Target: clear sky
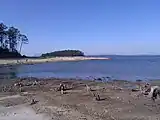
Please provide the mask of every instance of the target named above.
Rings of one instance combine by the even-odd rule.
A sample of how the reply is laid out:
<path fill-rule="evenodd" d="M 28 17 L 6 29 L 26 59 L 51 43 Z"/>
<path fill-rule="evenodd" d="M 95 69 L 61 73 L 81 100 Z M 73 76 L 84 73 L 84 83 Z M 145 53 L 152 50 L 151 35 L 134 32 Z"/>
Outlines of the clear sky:
<path fill-rule="evenodd" d="M 0 22 L 4 22 L 6 25 L 10 26 L 12 25 L 19 28 L 21 32 L 26 34 L 29 39 L 29 45 L 24 45 L 23 50 L 23 54 L 33 55 L 44 52 L 50 52 L 55 50 L 70 49 L 78 49 L 83 51 L 87 54 L 160 54 L 160 0 L 0 0 Z"/>

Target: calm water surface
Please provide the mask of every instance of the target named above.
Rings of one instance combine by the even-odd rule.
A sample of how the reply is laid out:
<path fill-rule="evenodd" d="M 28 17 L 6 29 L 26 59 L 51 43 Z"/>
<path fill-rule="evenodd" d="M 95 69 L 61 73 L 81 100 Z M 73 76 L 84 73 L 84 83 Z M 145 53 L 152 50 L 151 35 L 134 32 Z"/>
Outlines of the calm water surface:
<path fill-rule="evenodd" d="M 0 70 L 0 78 L 3 79 L 19 77 L 26 77 L 30 76 L 37 77 L 50 77 L 71 78 L 77 78 L 75 77 L 85 78 L 89 76 L 96 77 L 110 77 L 113 79 L 117 79 L 134 80 L 141 79 L 145 80 L 152 79 L 160 79 L 160 56 L 112 56 L 112 60 L 96 60 L 88 61 L 68 62 L 61 62 L 47 63 L 31 65 L 23 65 L 8 67 L 1 67 Z"/>

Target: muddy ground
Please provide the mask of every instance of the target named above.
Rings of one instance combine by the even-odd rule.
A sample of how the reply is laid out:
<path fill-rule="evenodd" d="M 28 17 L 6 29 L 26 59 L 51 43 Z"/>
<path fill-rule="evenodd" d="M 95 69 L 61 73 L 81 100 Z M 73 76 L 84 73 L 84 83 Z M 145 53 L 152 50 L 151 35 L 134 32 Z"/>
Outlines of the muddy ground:
<path fill-rule="evenodd" d="M 144 86 L 144 83 L 135 82 L 119 81 L 104 82 L 88 81 L 76 80 L 45 79 L 41 80 L 35 79 L 29 79 L 31 80 L 25 79 L 17 82 L 22 83 L 21 87 L 13 85 L 18 81 L 13 81 L 12 83 L 5 85 L 1 85 L 0 102 L 0 120 L 160 120 L 160 100 L 156 100 L 156 102 L 153 102 L 150 97 L 141 94 L 141 91 L 132 91 L 132 88 L 136 85 Z M 60 83 L 66 84 L 66 89 L 63 94 L 56 89 L 59 87 Z M 86 84 L 92 89 L 87 92 Z M 96 98 L 99 94 L 100 98 L 98 101 Z M 39 82 L 34 83 L 35 80 Z"/>

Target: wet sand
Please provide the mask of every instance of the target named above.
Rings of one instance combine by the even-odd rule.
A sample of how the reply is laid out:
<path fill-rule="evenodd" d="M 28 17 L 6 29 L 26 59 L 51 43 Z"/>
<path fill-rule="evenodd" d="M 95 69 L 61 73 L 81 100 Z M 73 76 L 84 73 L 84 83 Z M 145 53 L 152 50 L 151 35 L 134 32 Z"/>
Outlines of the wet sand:
<path fill-rule="evenodd" d="M 75 61 L 90 60 L 109 60 L 109 58 L 97 57 L 55 57 L 53 58 L 49 58 L 39 59 L 41 58 L 33 59 L 29 58 L 23 59 L 18 59 L 20 60 L 14 59 L 0 59 L 0 65 L 8 65 L 23 64 L 28 64 L 43 63 L 50 62 L 65 61 Z"/>
<path fill-rule="evenodd" d="M 13 81 L 13 82 L 5 86 L 1 85 L 0 102 L 0 118 L 3 118 L 5 120 L 11 120 L 11 116 L 17 120 L 23 120 L 22 117 L 29 116 L 26 120 L 32 119 L 33 120 L 51 120 L 49 119 L 56 120 L 158 120 L 160 117 L 160 100 L 158 99 L 155 103 L 147 96 L 141 94 L 141 91 L 132 92 L 132 88 L 138 85 L 143 87 L 144 83 L 140 83 L 124 81 L 117 81 L 105 82 L 105 83 L 93 81 L 72 80 L 50 79 L 45 79 L 41 80 L 32 78 L 32 79 L 25 78 L 19 82 L 23 83 L 21 88 L 18 86 L 14 86 L 15 82 L 17 83 L 17 81 Z M 67 87 L 62 95 L 60 91 L 56 91 L 59 86 L 61 82 L 63 84 Z M 99 95 L 101 99 L 96 100 L 95 96 Z M 90 87 L 91 90 L 87 91 L 86 84 Z M 33 100 L 38 101 L 31 105 Z M 6 113 L 5 115 L 2 113 Z"/>

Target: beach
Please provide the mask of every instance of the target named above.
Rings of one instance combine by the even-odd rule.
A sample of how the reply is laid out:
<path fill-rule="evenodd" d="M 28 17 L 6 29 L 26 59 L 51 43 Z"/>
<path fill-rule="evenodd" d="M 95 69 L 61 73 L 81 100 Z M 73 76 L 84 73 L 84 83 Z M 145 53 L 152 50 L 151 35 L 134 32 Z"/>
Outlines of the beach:
<path fill-rule="evenodd" d="M 16 59 L 0 59 L 0 65 L 8 65 L 23 64 L 30 64 L 43 63 L 50 62 L 65 61 L 75 61 L 90 60 L 109 60 L 109 58 L 101 57 L 55 57 L 51 58 L 32 58 Z"/>
<path fill-rule="evenodd" d="M 1 67 L 1 78 L 2 76 L 0 87 L 0 119 L 5 120 L 156 120 L 160 118 L 160 110 L 159 106 L 160 102 L 160 99 L 157 99 L 154 103 L 149 96 L 142 94 L 143 88 L 148 81 L 151 85 L 160 85 L 159 79 L 151 81 L 140 80 L 122 79 L 115 79 L 114 77 L 110 77 L 112 74 L 108 75 L 106 74 L 113 70 L 113 76 L 117 74 L 116 73 L 122 73 L 122 69 L 124 72 L 123 79 L 130 73 L 135 74 L 134 70 L 139 74 L 143 75 L 144 69 L 140 74 L 140 71 L 146 66 L 145 70 L 147 70 L 145 76 L 148 75 L 148 67 L 150 71 L 151 66 L 146 65 L 152 65 L 153 69 L 155 70 L 159 64 L 159 59 L 155 58 L 146 59 L 142 61 L 142 58 L 135 58 L 131 60 L 130 57 L 126 59 L 122 58 L 115 58 L 111 61 L 104 60 L 93 58 L 92 59 L 79 57 L 69 58 L 59 58 L 39 59 L 40 62 L 36 62 L 39 60 L 37 59 L 28 59 L 27 62 L 25 58 L 21 60 L 21 65 L 6 67 Z M 80 72 L 79 77 L 73 78 L 61 78 L 61 74 L 58 77 L 58 73 L 63 73 L 65 74 L 72 73 L 71 76 L 75 76 L 73 75 Z M 64 85 L 65 90 L 63 91 L 60 90 L 60 85 Z M 97 75 L 97 73 L 104 73 L 102 77 Z M 83 79 L 81 77 L 83 74 L 88 76 Z M 64 62 L 67 61 L 76 61 L 76 60 L 80 62 Z M 34 77 L 34 73 L 39 75 L 36 77 Z M 149 61 L 154 60 L 154 64 Z M 65 61 L 63 62 L 53 62 L 55 61 Z M 22 74 L 22 76 L 18 77 L 18 74 Z M 45 64 L 36 64 L 34 63 L 43 63 Z M 29 65 L 22 65 L 24 64 L 29 64 Z M 30 73 L 32 77 L 29 77 Z M 45 61 L 50 59 L 50 61 Z M 6 61 L 4 59 L 3 63 Z M 9 60 L 12 62 L 14 60 Z M 123 69 L 125 67 L 125 72 Z M 153 70 L 154 77 L 155 75 Z M 12 64 L 8 62 L 8 60 L 7 63 Z M 30 65 L 32 63 L 34 65 Z M 82 61 L 87 60 L 89 61 Z"/>
<path fill-rule="evenodd" d="M 20 78 L 22 79 L 12 81 L 6 85 L 0 85 L 1 90 L 0 95 L 0 117 L 4 120 L 11 120 L 11 118 L 17 120 L 31 120 L 29 119 L 36 120 L 156 120 L 160 118 L 159 99 L 155 102 L 152 101 L 150 97 L 141 94 L 141 91 L 132 91 L 132 88 L 138 86 L 144 86 L 144 82 L 115 81 L 101 82 L 90 80 L 86 81 L 82 80 L 66 79 L 60 79 L 52 78 L 48 79 L 26 78 Z M 63 93 L 57 89 L 60 85 L 61 84 L 66 86 Z M 15 84 L 21 83 L 21 87 Z M 100 98 L 97 99 L 98 94 Z"/>
<path fill-rule="evenodd" d="M 160 38 L 160 1 L 128 0 L 104 0 L 98 1 L 94 0 L 90 1 L 84 0 L 66 0 L 62 1 L 58 0 L 1 0 L 0 13 L 1 20 L 0 23 L 0 120 L 160 120 Z"/>

